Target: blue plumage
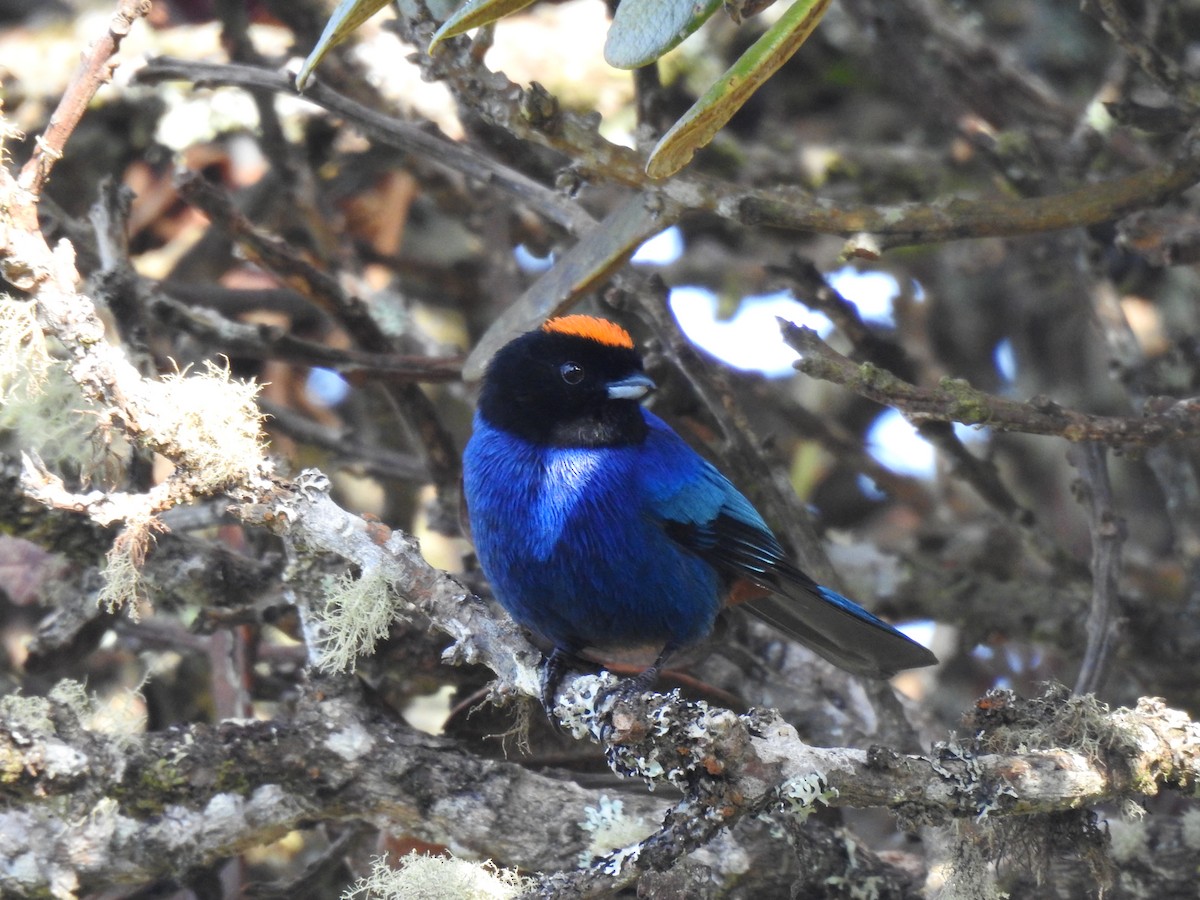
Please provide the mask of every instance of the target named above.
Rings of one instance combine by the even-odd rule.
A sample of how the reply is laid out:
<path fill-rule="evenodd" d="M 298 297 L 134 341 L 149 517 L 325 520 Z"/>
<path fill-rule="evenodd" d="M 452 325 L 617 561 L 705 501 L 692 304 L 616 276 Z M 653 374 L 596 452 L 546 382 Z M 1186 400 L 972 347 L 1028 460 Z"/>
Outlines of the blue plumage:
<path fill-rule="evenodd" d="M 464 485 L 476 551 L 498 599 L 518 623 L 538 633 L 562 649 L 577 653 L 588 647 L 613 648 L 649 643 L 687 645 L 707 636 L 721 607 L 716 570 L 672 540 L 662 526 L 664 518 L 703 523 L 716 516 L 725 499 L 721 476 L 690 449 L 658 418 L 643 410 L 650 430 L 643 445 L 599 448 L 542 447 L 490 426 L 478 413 L 464 459 Z"/>
<path fill-rule="evenodd" d="M 604 320 L 576 316 L 555 320 L 503 347 L 489 368 L 464 461 L 464 498 L 479 559 L 499 601 L 518 623 L 543 637 L 561 656 L 652 646 L 660 659 L 709 635 L 722 606 L 735 601 L 844 668 L 867 675 L 887 675 L 899 669 L 936 662 L 930 652 L 838 593 L 819 586 L 794 566 L 751 503 L 665 423 L 636 402 L 652 387 L 626 333 Z"/>

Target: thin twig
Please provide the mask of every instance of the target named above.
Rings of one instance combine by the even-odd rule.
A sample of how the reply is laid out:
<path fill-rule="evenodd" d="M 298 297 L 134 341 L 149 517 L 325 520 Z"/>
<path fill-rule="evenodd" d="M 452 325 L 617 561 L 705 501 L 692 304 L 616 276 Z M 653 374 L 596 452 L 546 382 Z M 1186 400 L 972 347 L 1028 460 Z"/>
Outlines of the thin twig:
<path fill-rule="evenodd" d="M 798 301 L 826 314 L 855 347 L 855 360 L 885 367 L 894 366 L 903 374 L 914 373 L 918 366 L 902 345 L 895 341 L 882 337 L 866 326 L 856 307 L 837 291 L 811 261 L 794 256 L 787 266 L 770 269 L 775 274 L 780 275 L 792 282 Z M 970 452 L 947 423 L 925 422 L 917 427 L 922 436 L 944 454 L 953 464 L 955 472 L 987 502 L 1009 518 L 1032 521 L 1032 513 L 1022 506 L 1003 483 L 994 465 Z"/>
<path fill-rule="evenodd" d="M 1072 446 L 1067 457 L 1080 473 L 1078 488 L 1082 501 L 1086 502 L 1092 546 L 1092 600 L 1086 628 L 1087 647 L 1074 688 L 1076 694 L 1095 692 L 1103 683 L 1113 636 L 1113 617 L 1118 598 L 1118 582 L 1121 565 L 1121 548 L 1127 535 L 1124 520 L 1116 514 L 1112 491 L 1107 469 L 1105 448 L 1100 444 L 1089 442 Z"/>
<path fill-rule="evenodd" d="M 678 175 L 666 182 L 655 182 L 645 174 L 643 155 L 605 141 L 596 131 L 594 123 L 564 111 L 548 122 L 531 116 L 520 100 L 527 94 L 516 85 L 488 87 L 488 103 L 479 110 L 484 118 L 519 138 L 529 140 L 574 158 L 588 160 L 587 169 L 614 183 L 660 192 L 665 200 L 689 210 L 710 212 L 735 223 L 846 236 L 871 235 L 877 251 L 905 245 L 990 236 L 1009 236 L 1067 229 L 1112 221 L 1137 210 L 1153 207 L 1200 182 L 1200 135 L 1186 137 L 1176 160 L 1108 180 L 1037 198 L 940 199 L 929 203 L 905 203 L 875 206 L 831 203 L 797 187 L 747 188 L 694 174 Z M 591 225 L 579 218 L 581 209 L 565 210 L 563 198 L 535 182 L 514 180 L 494 162 L 484 163 L 455 144 L 417 132 L 402 138 L 413 148 L 470 175 L 486 175 L 490 181 L 577 234 Z M 285 76 L 248 67 L 198 63 L 160 58 L 138 72 L 142 82 L 181 79 L 200 84 L 293 90 Z M 305 96 L 317 103 L 350 119 L 377 138 L 399 146 L 400 125 L 323 88 Z M 465 53 L 452 57 L 447 46 L 434 58 L 417 59 L 429 76 L 448 81 L 461 95 L 470 88 L 479 93 L 480 66 Z M 505 76 L 485 70 L 491 84 Z M 431 146 L 419 146 L 417 136 L 430 140 Z"/>
<path fill-rule="evenodd" d="M 580 207 L 557 192 L 463 144 L 454 142 L 432 131 L 372 110 L 315 81 L 309 81 L 304 98 L 350 121 L 372 140 L 416 154 L 425 159 L 505 190 L 574 235 L 590 228 L 595 220 Z M 289 76 L 252 66 L 214 64 L 158 57 L 137 73 L 137 81 L 145 83 L 173 80 L 190 81 L 197 85 L 231 85 L 254 91 L 266 90 L 294 94 L 294 84 Z"/>
<path fill-rule="evenodd" d="M 344 374 L 363 373 L 381 376 L 386 380 L 441 383 L 461 380 L 462 356 L 431 357 L 369 352 L 353 348 L 340 348 L 302 338 L 275 326 L 236 322 L 211 309 L 197 308 L 157 291 L 149 296 L 149 310 L 166 325 L 181 331 L 232 356 L 259 359 L 276 359 L 298 364 L 328 368 Z"/>
<path fill-rule="evenodd" d="M 57 160 L 61 159 L 64 147 L 99 88 L 110 81 L 115 64 L 112 59 L 135 22 L 149 13 L 152 0 L 121 0 L 109 24 L 107 32 L 93 43 L 79 65 L 51 118 L 47 129 L 37 140 L 34 152 L 22 169 L 18 180 L 19 186 L 37 199 Z"/>
<path fill-rule="evenodd" d="M 259 406 L 271 419 L 271 425 L 283 433 L 299 441 L 323 448 L 334 453 L 336 459 L 351 465 L 359 465 L 368 472 L 385 477 L 424 482 L 428 477 L 428 470 L 419 457 L 361 443 L 348 432 L 323 426 L 284 406 L 260 399 Z"/>
<path fill-rule="evenodd" d="M 1007 431 L 1058 436 L 1074 442 L 1093 441 L 1120 447 L 1151 446 L 1200 434 L 1200 398 L 1176 400 L 1169 408 L 1137 418 L 1093 415 L 1065 408 L 1043 397 L 1024 402 L 1010 400 L 981 392 L 960 379 L 943 379 L 936 388 L 920 388 L 872 364 L 857 364 L 825 343 L 814 330 L 781 320 L 785 340 L 803 356 L 795 366 L 805 374 L 843 386 L 877 402 L 893 406 L 913 419 L 950 421 Z"/>
<path fill-rule="evenodd" d="M 1188 76 L 1178 62 L 1167 57 L 1144 30 L 1128 18 L 1118 3 L 1113 0 L 1086 0 L 1081 5 L 1083 10 L 1097 16 L 1102 26 L 1149 77 L 1175 100 L 1193 107 L 1200 103 L 1200 84 Z"/>

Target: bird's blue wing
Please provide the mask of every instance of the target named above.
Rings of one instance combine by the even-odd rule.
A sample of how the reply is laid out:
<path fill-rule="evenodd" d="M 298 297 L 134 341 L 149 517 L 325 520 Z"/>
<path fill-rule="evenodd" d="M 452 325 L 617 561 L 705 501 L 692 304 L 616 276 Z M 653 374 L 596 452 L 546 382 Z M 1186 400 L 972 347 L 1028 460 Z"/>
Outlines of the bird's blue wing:
<path fill-rule="evenodd" d="M 678 545 L 704 559 L 719 572 L 734 597 L 746 597 L 741 606 L 847 671 L 884 678 L 902 669 L 930 665 L 937 661 L 931 652 L 847 598 L 818 584 L 793 564 L 754 506 L 714 467 L 698 455 L 662 421 L 646 411 L 645 416 L 650 429 L 642 455 L 645 496 L 649 498 L 648 511 Z M 733 590 L 741 580 L 757 585 L 762 591 Z"/>

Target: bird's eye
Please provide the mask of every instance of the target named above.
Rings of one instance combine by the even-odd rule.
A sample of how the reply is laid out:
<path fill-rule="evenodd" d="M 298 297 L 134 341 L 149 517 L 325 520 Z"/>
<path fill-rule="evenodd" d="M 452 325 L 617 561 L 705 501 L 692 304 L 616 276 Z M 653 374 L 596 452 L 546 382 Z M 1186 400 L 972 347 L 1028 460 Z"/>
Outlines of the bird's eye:
<path fill-rule="evenodd" d="M 563 380 L 569 385 L 577 385 L 584 379 L 584 369 L 576 363 L 572 362 L 566 362 L 560 368 L 560 373 Z"/>

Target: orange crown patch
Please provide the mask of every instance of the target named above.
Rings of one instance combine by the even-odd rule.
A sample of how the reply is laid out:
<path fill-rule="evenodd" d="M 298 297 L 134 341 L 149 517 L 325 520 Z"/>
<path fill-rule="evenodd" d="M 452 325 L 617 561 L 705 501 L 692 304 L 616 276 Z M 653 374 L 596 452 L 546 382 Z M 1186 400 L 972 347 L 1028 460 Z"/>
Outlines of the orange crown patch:
<path fill-rule="evenodd" d="M 587 315 L 578 314 L 550 319 L 543 324 L 542 331 L 577 336 L 593 340 L 605 345 L 633 349 L 634 345 L 631 337 L 625 329 L 611 321 Z"/>

